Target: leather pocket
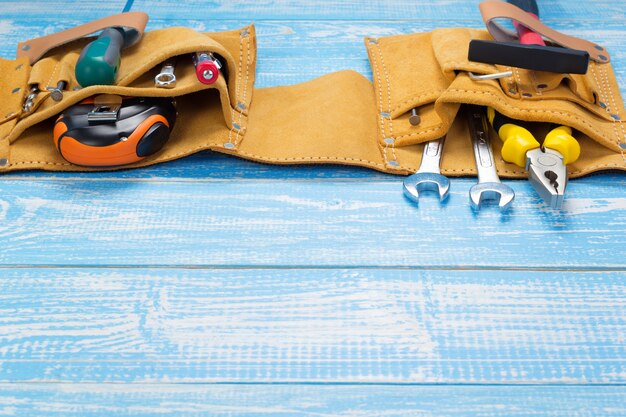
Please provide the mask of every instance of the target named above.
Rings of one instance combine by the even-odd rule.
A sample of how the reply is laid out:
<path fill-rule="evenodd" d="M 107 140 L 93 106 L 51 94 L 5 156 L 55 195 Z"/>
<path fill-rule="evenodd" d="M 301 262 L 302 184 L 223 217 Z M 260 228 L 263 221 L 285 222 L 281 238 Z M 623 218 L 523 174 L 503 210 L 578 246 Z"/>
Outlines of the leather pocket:
<path fill-rule="evenodd" d="M 457 114 L 461 104 L 473 104 L 492 107 L 511 118 L 523 121 L 553 123 L 569 126 L 575 129 L 574 135 L 580 141 L 582 150 L 580 159 L 569 167 L 572 177 L 595 171 L 613 168 L 626 169 L 626 158 L 622 156 L 626 145 L 626 130 L 622 125 L 622 119 L 626 116 L 616 80 L 610 65 L 590 62 L 587 75 L 556 74 L 540 73 L 468 61 L 469 42 L 473 39 L 489 40 L 491 36 L 484 30 L 457 28 L 435 30 L 429 33 L 411 34 L 366 40 L 372 71 L 379 123 L 379 142 L 387 157 L 392 154 L 397 165 L 410 167 L 418 163 L 421 150 L 417 144 L 447 135 L 442 170 L 447 173 L 464 175 L 473 171 L 471 145 L 464 120 L 458 120 Z M 511 70 L 512 75 L 497 79 L 479 81 L 471 78 L 469 74 L 482 75 L 500 73 Z M 499 161 L 499 171 L 505 176 L 522 176 L 523 171 Z M 408 122 L 413 108 L 421 120 L 416 125 Z"/>
<path fill-rule="evenodd" d="M 455 115 L 457 106 L 451 105 L 436 107 L 435 102 L 454 80 L 454 74 L 445 73 L 439 64 L 432 46 L 433 33 L 419 33 L 374 39 L 369 38 L 365 41 L 371 65 L 381 134 L 379 140 L 383 146 L 403 146 L 415 144 L 441 136 L 445 133 Z"/>
<path fill-rule="evenodd" d="M 137 163 L 141 165 L 179 157 L 204 149 L 215 147 L 228 151 L 235 149 L 245 133 L 254 80 L 256 50 L 254 28 L 250 26 L 241 30 L 204 34 L 185 28 L 170 28 L 146 33 L 141 42 L 122 52 L 122 59 L 116 84 L 111 86 L 95 85 L 80 89 L 74 77 L 74 68 L 84 41 L 74 42 L 57 49 L 51 55 L 24 69 L 29 80 L 20 87 L 27 93 L 32 86 L 38 87 L 40 91 L 36 98 L 36 104 L 29 112 L 19 108 L 15 117 L 17 122 L 6 138 L 11 144 L 10 168 L 86 169 L 71 166 L 61 159 L 55 151 L 52 139 L 52 127 L 56 116 L 71 106 L 89 97 L 101 94 L 142 97 L 175 97 L 178 104 L 178 120 L 169 140 L 162 151 Z M 220 76 L 214 84 L 203 84 L 197 80 L 192 59 L 192 52 L 209 51 L 219 57 L 223 66 Z M 161 70 L 162 63 L 173 58 L 177 61 L 175 73 L 177 80 L 176 86 L 170 89 L 156 88 L 154 78 Z M 57 81 L 68 81 L 61 101 L 54 101 L 47 87 L 56 85 Z"/>

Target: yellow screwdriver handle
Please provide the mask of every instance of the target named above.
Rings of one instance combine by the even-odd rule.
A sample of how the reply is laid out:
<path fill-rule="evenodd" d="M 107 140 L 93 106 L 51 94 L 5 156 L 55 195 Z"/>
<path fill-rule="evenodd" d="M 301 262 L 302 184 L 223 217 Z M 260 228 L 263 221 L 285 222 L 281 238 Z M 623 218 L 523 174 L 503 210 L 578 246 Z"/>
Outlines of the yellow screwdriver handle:
<path fill-rule="evenodd" d="M 530 131 L 520 126 L 510 123 L 506 123 L 500 124 L 496 119 L 496 113 L 494 109 L 490 107 L 487 112 L 489 121 L 497 132 L 503 143 L 501 154 L 503 159 L 508 162 L 513 163 L 523 168 L 526 168 L 526 152 L 540 147 L 540 143 L 536 140 Z M 511 120 L 499 114 L 497 116 L 502 119 L 507 121 Z"/>
<path fill-rule="evenodd" d="M 572 128 L 565 126 L 560 126 L 550 131 L 546 136 L 543 145 L 544 147 L 556 150 L 563 156 L 563 163 L 566 165 L 575 161 L 579 158 L 581 149 L 579 143 L 572 135 Z"/>

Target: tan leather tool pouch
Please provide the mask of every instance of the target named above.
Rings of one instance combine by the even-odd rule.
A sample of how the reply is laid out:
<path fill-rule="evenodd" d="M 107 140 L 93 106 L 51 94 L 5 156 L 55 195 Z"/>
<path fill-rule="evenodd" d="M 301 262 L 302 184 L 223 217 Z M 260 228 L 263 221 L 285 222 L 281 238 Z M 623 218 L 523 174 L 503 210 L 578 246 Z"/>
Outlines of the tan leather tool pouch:
<path fill-rule="evenodd" d="M 553 123 L 572 127 L 581 147 L 581 158 L 568 167 L 569 175 L 575 177 L 602 170 L 625 169 L 626 129 L 621 122 L 626 115 L 616 79 L 610 64 L 590 61 L 588 74 L 584 75 L 547 73 L 472 62 L 467 59 L 469 42 L 473 39 L 490 40 L 490 35 L 486 31 L 460 28 L 436 29 L 432 32 L 396 36 L 366 40 L 373 76 L 377 106 L 380 114 L 379 143 L 385 148 L 388 158 L 394 157 L 398 165 L 415 170 L 419 165 L 421 149 L 414 147 L 417 144 L 446 135 L 443 153 L 442 170 L 447 175 L 475 174 L 475 170 L 470 138 L 463 115 L 458 113 L 460 104 L 475 104 L 493 107 L 498 111 L 514 119 L 530 122 L 543 122 L 527 125 L 540 141 Z M 523 169 L 503 161 L 500 155 L 501 141 L 492 133 L 492 142 L 500 175 L 507 177 L 520 177 L 525 175 Z M 511 70 L 513 75 L 498 79 L 478 81 L 470 78 L 469 73 L 480 75 L 500 73 Z M 408 122 L 413 108 L 422 120 L 416 126 Z"/>
<path fill-rule="evenodd" d="M 123 51 L 117 85 L 75 89 L 74 67 L 86 39 L 68 43 L 55 49 L 31 66 L 27 59 L 0 60 L 0 70 L 7 75 L 0 79 L 0 172 L 22 169 L 39 169 L 65 171 L 85 171 L 90 169 L 65 162 L 54 146 L 52 136 L 54 121 L 63 110 L 91 96 L 107 93 L 128 96 L 176 96 L 178 117 L 170 139 L 161 151 L 137 163 L 122 168 L 150 165 L 209 149 L 253 160 L 275 164 L 326 163 L 357 165 L 397 174 L 413 173 L 419 167 L 424 141 L 446 136 L 441 170 L 448 175 L 475 175 L 473 155 L 465 121 L 458 112 L 462 102 L 490 106 L 507 115 L 520 120 L 558 123 L 573 127 L 582 147 L 581 158 L 569 167 L 570 175 L 577 176 L 601 170 L 626 168 L 623 152 L 626 141 L 626 131 L 621 122 L 626 115 L 611 65 L 591 63 L 586 76 L 560 75 L 513 70 L 513 76 L 498 80 L 472 81 L 467 73 L 490 74 L 508 70 L 497 66 L 468 62 L 467 55 L 469 39 L 489 39 L 486 31 L 463 29 L 441 29 L 430 32 L 365 40 L 371 64 L 373 82 L 353 71 L 340 71 L 298 85 L 254 89 L 256 46 L 254 26 L 239 30 L 217 33 L 199 33 L 187 28 L 178 27 L 146 32 L 141 42 Z M 210 50 L 221 57 L 227 69 L 214 85 L 204 85 L 196 79 L 191 53 Z M 177 85 L 172 89 L 155 88 L 154 82 L 163 62 L 175 57 Z M 523 169 L 502 161 L 499 155 L 499 139 L 493 138 L 498 169 L 502 176 L 520 177 L 525 175 Z M 47 89 L 62 80 L 69 83 L 61 102 L 53 101 Z M 31 111 L 23 111 L 23 102 L 34 84 L 40 89 Z M 415 125 L 408 122 L 413 108 L 421 121 Z"/>
<path fill-rule="evenodd" d="M 0 81 L 4 99 L 0 103 L 0 169 L 7 171 L 19 169 L 75 170 L 90 170 L 66 162 L 55 148 L 52 137 L 54 121 L 63 110 L 89 97 L 100 94 L 145 97 L 171 96 L 176 98 L 178 116 L 170 139 L 161 151 L 131 166 L 141 166 L 174 159 L 205 149 L 216 147 L 224 149 L 235 148 L 243 136 L 248 115 L 254 82 L 256 50 L 254 28 L 251 26 L 240 30 L 203 34 L 184 27 L 177 27 L 147 32 L 139 43 L 123 51 L 116 85 L 79 88 L 74 75 L 74 70 L 80 51 L 89 40 L 83 39 L 60 46 L 31 66 L 27 58 L 0 61 L 0 68 L 6 76 Z M 210 51 L 219 56 L 224 66 L 223 75 L 212 85 L 202 84 L 197 80 L 191 54 L 200 51 Z M 160 72 L 163 61 L 175 59 L 177 83 L 173 89 L 155 88 L 154 77 Z M 61 101 L 57 102 L 51 98 L 49 87 L 55 87 L 59 81 L 66 81 L 68 85 Z M 23 111 L 23 103 L 33 85 L 39 89 L 31 111 Z"/>

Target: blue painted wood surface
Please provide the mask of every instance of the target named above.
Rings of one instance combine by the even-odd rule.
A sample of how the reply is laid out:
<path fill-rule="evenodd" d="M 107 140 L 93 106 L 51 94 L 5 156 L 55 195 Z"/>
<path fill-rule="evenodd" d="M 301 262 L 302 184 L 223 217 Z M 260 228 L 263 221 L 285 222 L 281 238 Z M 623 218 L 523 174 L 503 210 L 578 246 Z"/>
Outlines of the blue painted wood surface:
<path fill-rule="evenodd" d="M 325 166 L 281 167 L 262 165 L 206 152 L 179 161 L 138 170 L 90 174 L 14 173 L 0 179 L 0 414 L 29 416 L 168 415 L 354 415 L 626 416 L 626 272 L 625 262 L 626 202 L 624 174 L 604 174 L 572 181 L 563 211 L 547 210 L 526 181 L 507 181 L 517 192 L 514 211 L 504 217 L 491 208 L 476 215 L 467 206 L 467 192 L 474 179 L 453 179 L 450 203 L 441 208 L 434 198 L 424 198 L 417 209 L 401 196 L 400 178 L 357 168 Z M 362 38 L 414 32 L 453 26 L 482 27 L 476 1 L 275 1 L 257 2 L 136 0 L 131 9 L 151 12 L 150 30 L 180 24 L 207 31 L 239 28 L 253 21 L 258 28 L 258 87 L 298 83 L 338 69 L 354 69 L 371 78 Z M 0 57 L 12 58 L 17 42 L 121 11 L 126 1 L 0 1 Z M 543 20 L 555 28 L 599 42 L 610 50 L 622 94 L 626 93 L 625 1 L 572 2 L 540 0 Z"/>
<path fill-rule="evenodd" d="M 556 272 L 384 269 L 310 269 L 109 268 L 23 268 L 2 272 L 0 317 L 5 317 L 0 332 L 0 382 L 21 381 L 55 382 L 152 383 L 168 382 L 309 383 L 519 384 L 607 384 L 623 382 L 624 335 L 620 331 L 626 325 L 626 284 L 623 272 Z"/>
<path fill-rule="evenodd" d="M 14 415 L 69 417 L 108 417 L 116 415 L 131 415 L 137 417 L 150 417 L 167 415 L 212 417 L 217 416 L 246 417 L 269 416 L 294 417 L 344 416 L 427 417 L 464 417 L 475 416 L 490 417 L 504 415 L 511 417 L 616 417 L 625 415 L 624 397 L 626 393 L 625 387 L 541 386 L 408 386 L 386 385 L 329 386 L 319 385 L 202 385 L 192 384 L 130 385 L 58 384 L 0 384 L 0 411 Z"/>

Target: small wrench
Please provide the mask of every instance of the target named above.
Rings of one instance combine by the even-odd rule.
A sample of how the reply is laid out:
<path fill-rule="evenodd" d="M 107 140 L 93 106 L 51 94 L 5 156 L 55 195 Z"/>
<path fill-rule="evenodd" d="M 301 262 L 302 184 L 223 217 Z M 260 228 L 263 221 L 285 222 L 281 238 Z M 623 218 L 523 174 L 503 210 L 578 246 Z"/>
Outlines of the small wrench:
<path fill-rule="evenodd" d="M 425 190 L 435 191 L 439 193 L 440 201 L 444 201 L 448 197 L 450 185 L 449 179 L 440 173 L 440 161 L 445 137 L 430 141 L 426 143 L 424 149 L 420 166 L 417 172 L 404 179 L 403 183 L 404 193 L 407 198 L 417 203 L 419 200 L 419 193 Z"/>
<path fill-rule="evenodd" d="M 497 201 L 500 209 L 505 210 L 509 208 L 514 200 L 515 194 L 512 188 L 506 185 L 502 184 L 498 176 L 490 143 L 489 133 L 487 120 L 484 108 L 474 105 L 468 105 L 468 121 L 478 175 L 478 183 L 470 188 L 469 194 L 471 207 L 475 210 L 479 210 L 481 205 L 485 201 Z"/>
<path fill-rule="evenodd" d="M 166 89 L 174 88 L 176 84 L 176 77 L 174 73 L 175 65 L 173 61 L 166 61 L 163 65 L 161 71 L 155 78 L 155 87 L 162 88 L 168 88 Z"/>

